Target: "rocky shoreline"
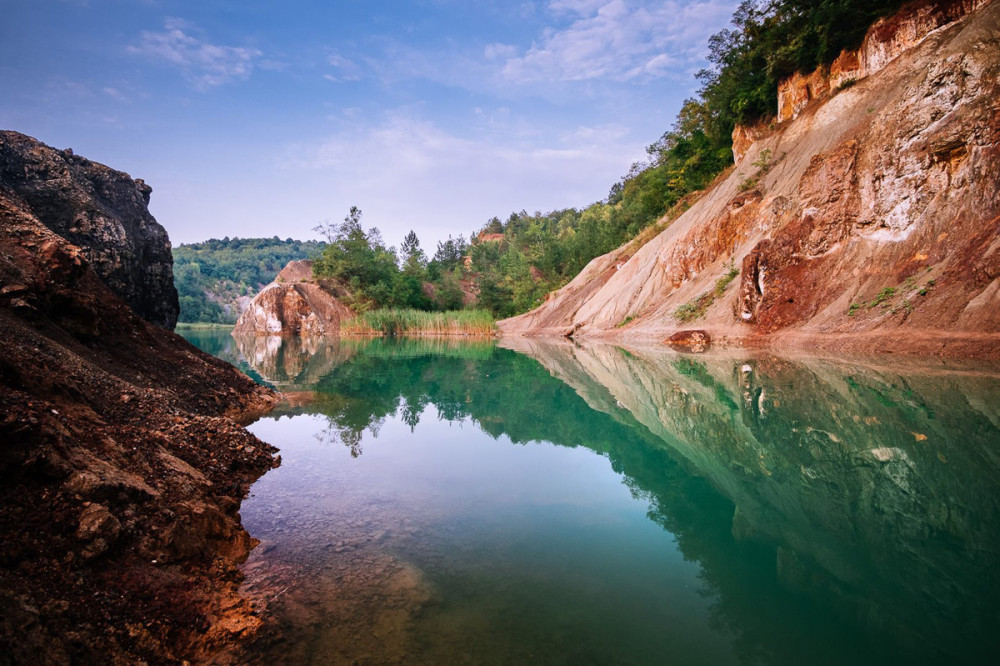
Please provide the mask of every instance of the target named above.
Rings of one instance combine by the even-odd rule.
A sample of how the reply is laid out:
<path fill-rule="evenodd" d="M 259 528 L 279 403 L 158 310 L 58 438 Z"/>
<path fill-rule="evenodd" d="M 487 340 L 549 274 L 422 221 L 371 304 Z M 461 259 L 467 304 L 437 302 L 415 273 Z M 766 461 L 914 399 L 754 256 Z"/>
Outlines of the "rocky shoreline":
<path fill-rule="evenodd" d="M 237 593 L 242 577 L 239 568 L 254 544 L 240 522 L 239 506 L 253 481 L 277 464 L 276 450 L 247 432 L 240 424 L 269 409 L 278 397 L 225 363 L 200 352 L 173 333 L 140 317 L 94 269 L 89 252 L 54 231 L 50 218 L 54 210 L 33 206 L 3 172 L 0 176 L 0 329 L 4 330 L 0 374 L 0 663 L 111 664 L 207 662 L 256 632 L 262 623 L 254 607 Z M 112 171 L 120 189 L 134 188 L 141 199 L 148 186 Z M 19 140 L 13 150 L 52 151 L 36 142 Z M 170 303 L 146 315 L 159 322 L 170 318 Z M 109 206 L 128 225 L 132 212 Z M 72 220 L 77 211 L 62 209 L 58 214 Z M 102 216 L 109 225 L 117 222 L 114 214 Z M 167 265 L 159 279 L 172 279 Z"/>

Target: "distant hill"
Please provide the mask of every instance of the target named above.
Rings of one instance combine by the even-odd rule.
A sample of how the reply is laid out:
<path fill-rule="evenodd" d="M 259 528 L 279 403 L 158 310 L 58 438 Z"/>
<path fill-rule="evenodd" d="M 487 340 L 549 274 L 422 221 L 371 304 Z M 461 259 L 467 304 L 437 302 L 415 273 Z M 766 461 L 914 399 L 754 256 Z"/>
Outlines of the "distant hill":
<path fill-rule="evenodd" d="M 279 271 L 290 261 L 317 257 L 322 251 L 326 243 L 315 241 L 282 240 L 275 236 L 271 238 L 235 238 L 213 239 L 199 243 L 181 245 L 173 249 L 175 283 L 180 301 L 180 321 L 186 323 L 199 322 L 233 324 L 254 295 L 264 286 L 272 281 Z"/>

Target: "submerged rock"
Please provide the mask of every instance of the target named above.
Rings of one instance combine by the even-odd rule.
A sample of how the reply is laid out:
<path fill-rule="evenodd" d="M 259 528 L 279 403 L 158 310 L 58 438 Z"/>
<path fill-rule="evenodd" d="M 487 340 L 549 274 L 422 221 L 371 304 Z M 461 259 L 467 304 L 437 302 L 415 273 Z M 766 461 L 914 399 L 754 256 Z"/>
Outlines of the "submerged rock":
<path fill-rule="evenodd" d="M 312 277 L 312 262 L 307 260 L 291 261 L 276 277 L 274 281 L 257 294 L 240 317 L 233 331 L 234 335 L 299 335 L 303 336 L 322 335 L 336 335 L 339 331 L 341 321 L 353 314 L 331 292 Z"/>

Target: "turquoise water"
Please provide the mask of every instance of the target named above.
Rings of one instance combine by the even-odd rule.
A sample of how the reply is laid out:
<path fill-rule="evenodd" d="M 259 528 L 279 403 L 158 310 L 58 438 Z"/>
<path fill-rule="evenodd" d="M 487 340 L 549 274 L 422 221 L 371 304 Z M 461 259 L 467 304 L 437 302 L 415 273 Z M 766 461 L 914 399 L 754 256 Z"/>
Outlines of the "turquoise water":
<path fill-rule="evenodd" d="M 246 528 L 261 542 L 246 565 L 245 591 L 277 618 L 281 631 L 253 645 L 247 659 L 261 663 L 542 664 L 704 664 L 979 663 L 991 661 L 1000 642 L 1000 374 L 992 367 L 945 365 L 938 361 L 792 359 L 739 352 L 684 357 L 667 351 L 537 342 L 519 342 L 519 352 L 486 344 L 407 341 L 305 342 L 261 338 L 235 341 L 222 333 L 192 331 L 192 341 L 286 393 L 286 401 L 250 429 L 281 449 L 282 465 L 256 482 L 241 511 Z"/>

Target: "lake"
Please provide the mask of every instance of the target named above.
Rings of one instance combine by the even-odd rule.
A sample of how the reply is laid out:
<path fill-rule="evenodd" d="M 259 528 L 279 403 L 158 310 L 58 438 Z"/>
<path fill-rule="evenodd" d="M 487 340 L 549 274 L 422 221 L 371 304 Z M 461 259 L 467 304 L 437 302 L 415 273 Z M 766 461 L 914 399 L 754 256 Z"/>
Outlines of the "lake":
<path fill-rule="evenodd" d="M 756 664 L 979 663 L 996 658 L 1000 633 L 1000 368 L 987 364 L 892 358 L 818 359 L 726 350 L 688 356 L 657 348 L 632 349 L 558 341 L 512 340 L 501 344 L 416 340 L 327 341 L 254 338 L 235 340 L 224 331 L 185 331 L 189 340 L 286 394 L 276 410 L 249 427 L 258 437 L 281 448 L 282 465 L 259 479 L 241 508 L 244 525 L 260 543 L 246 564 L 244 591 L 277 618 L 281 631 L 252 646 L 251 662 L 305 664 Z"/>

